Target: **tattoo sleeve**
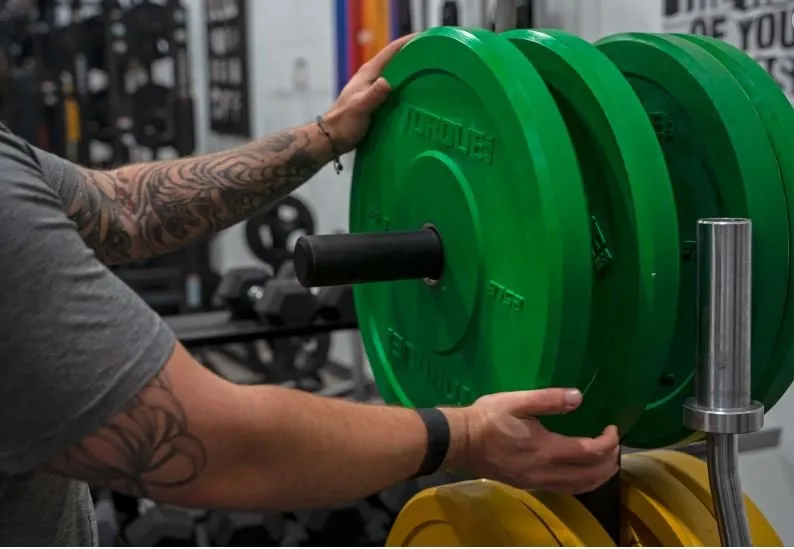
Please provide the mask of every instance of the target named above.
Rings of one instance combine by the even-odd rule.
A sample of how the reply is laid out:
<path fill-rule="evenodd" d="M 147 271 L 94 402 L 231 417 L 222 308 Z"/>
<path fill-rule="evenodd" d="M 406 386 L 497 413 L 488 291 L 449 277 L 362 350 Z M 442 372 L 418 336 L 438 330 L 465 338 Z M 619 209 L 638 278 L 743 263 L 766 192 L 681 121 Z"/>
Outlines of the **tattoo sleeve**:
<path fill-rule="evenodd" d="M 82 236 L 104 263 L 113 264 L 139 260 L 167 252 L 226 228 L 248 217 L 261 208 L 282 198 L 309 179 L 331 158 L 329 142 L 317 127 L 308 126 L 272 135 L 247 145 L 226 151 L 197 157 L 132 165 L 105 172 L 80 168 L 83 176 L 67 203 L 67 214 L 75 221 Z"/>
<path fill-rule="evenodd" d="M 167 374 L 161 372 L 107 425 L 83 441 L 72 446 L 49 465 L 49 470 L 83 480 L 94 486 L 105 486 L 136 497 L 150 497 L 152 490 L 183 487 L 194 481 L 202 472 L 206 464 L 206 451 L 202 442 L 190 433 L 184 409 L 173 393 Z"/>

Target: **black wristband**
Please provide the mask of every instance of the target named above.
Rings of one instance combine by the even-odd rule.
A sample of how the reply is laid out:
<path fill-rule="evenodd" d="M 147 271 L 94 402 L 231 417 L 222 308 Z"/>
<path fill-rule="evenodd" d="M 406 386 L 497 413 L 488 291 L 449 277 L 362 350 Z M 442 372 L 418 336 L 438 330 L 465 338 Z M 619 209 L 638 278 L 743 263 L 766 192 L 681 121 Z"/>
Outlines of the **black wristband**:
<path fill-rule="evenodd" d="M 448 421 L 445 415 L 440 410 L 433 408 L 424 408 L 415 410 L 425 424 L 427 435 L 427 446 L 425 455 L 419 469 L 413 478 L 417 478 L 431 475 L 437 472 L 441 468 L 449 450 L 450 444 L 450 429 Z"/>

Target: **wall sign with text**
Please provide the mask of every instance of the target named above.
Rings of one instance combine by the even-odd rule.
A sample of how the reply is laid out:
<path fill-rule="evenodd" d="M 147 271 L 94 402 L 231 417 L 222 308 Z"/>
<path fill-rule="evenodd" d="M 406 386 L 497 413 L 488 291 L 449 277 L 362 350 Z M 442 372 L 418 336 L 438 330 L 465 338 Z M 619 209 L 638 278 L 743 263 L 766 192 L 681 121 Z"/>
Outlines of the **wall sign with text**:
<path fill-rule="evenodd" d="M 207 27 L 210 116 L 210 130 L 222 134 L 247 138 L 251 137 L 249 98 L 248 55 L 246 24 L 246 0 L 205 0 L 207 19 Z"/>
<path fill-rule="evenodd" d="M 678 32 L 713 36 L 724 40 L 742 49 L 757 60 L 779 83 L 790 99 L 794 100 L 794 0 L 664 0 L 663 28 L 665 32 Z"/>

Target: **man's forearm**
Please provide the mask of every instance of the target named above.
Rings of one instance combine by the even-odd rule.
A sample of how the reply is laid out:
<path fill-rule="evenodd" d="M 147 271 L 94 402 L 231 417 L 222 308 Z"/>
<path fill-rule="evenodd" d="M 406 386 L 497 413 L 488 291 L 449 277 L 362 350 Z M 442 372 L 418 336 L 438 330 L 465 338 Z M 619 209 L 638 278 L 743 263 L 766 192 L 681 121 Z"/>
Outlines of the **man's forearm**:
<path fill-rule="evenodd" d="M 245 388 L 249 406 L 240 407 L 251 414 L 250 420 L 240 422 L 245 431 L 230 439 L 230 444 L 236 443 L 236 458 L 230 458 L 228 468 L 219 474 L 208 475 L 203 494 L 211 494 L 210 501 L 200 503 L 214 506 L 250 509 L 296 509 L 322 506 L 364 497 L 407 480 L 416 473 L 425 455 L 427 440 L 424 424 L 414 411 L 398 407 L 372 406 L 335 399 L 320 398 L 307 394 L 275 387 Z M 461 417 L 453 413 L 450 420 L 456 443 L 448 455 L 449 464 L 464 452 L 457 444 L 464 439 L 459 432 L 465 428 Z"/>
<path fill-rule="evenodd" d="M 427 440 L 425 426 L 416 412 L 404 408 L 368 405 L 321 397 L 273 386 L 239 386 L 221 379 L 198 364 L 178 343 L 169 364 L 106 425 L 61 453 L 48 464 L 51 471 L 124 493 L 186 507 L 255 510 L 271 509 L 286 510 L 325 505 L 355 499 L 394 485 L 416 473 L 425 455 Z M 463 409 L 447 410 L 452 440 L 446 465 L 463 469 L 468 429 Z"/>
<path fill-rule="evenodd" d="M 102 261 L 112 264 L 138 260 L 167 252 L 226 228 L 248 217 L 261 208 L 282 198 L 309 179 L 332 158 L 330 142 L 315 123 L 291 130 L 270 135 L 258 141 L 226 151 L 195 157 L 130 165 L 110 171 L 81 170 L 84 179 L 76 187 L 67 207 L 67 213 L 77 223 L 80 233 Z"/>

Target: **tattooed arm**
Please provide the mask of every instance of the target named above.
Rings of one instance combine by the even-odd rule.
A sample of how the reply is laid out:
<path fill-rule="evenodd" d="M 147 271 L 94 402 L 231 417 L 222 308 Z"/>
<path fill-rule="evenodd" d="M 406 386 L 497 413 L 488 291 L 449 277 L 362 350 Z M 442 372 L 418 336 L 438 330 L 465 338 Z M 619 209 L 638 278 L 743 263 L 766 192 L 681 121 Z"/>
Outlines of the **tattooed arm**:
<path fill-rule="evenodd" d="M 373 112 L 386 100 L 392 88 L 381 75 L 388 62 L 414 35 L 409 35 L 394 41 L 363 65 L 347 84 L 324 118 L 327 135 L 314 123 L 270 136 L 248 145 L 227 151 L 200 157 L 128 166 L 105 172 L 81 169 L 79 180 L 64 197 L 69 216 L 76 222 L 82 235 L 104 263 L 118 263 L 141 259 L 172 250 L 194 240 L 208 236 L 246 218 L 265 205 L 283 197 L 306 181 L 333 158 L 333 152 L 343 154 L 354 149 L 367 132 Z"/>
<path fill-rule="evenodd" d="M 288 510 L 348 501 L 384 489 L 410 477 L 419 468 L 426 446 L 425 428 L 416 413 L 406 409 L 367 405 L 319 397 L 298 391 L 271 386 L 237 386 L 220 379 L 195 362 L 179 344 L 166 366 L 111 422 L 54 458 L 47 468 L 53 472 L 132 495 L 187 507 Z M 461 465 L 465 427 L 463 410 L 450 411 L 454 445 L 449 457 L 450 463 Z"/>
<path fill-rule="evenodd" d="M 271 135 L 259 141 L 226 151 L 203 156 L 131 165 L 110 171 L 97 171 L 80 168 L 69 195 L 65 197 L 67 214 L 75 221 L 82 236 L 106 265 L 139 260 L 164 253 L 215 233 L 249 217 L 259 209 L 284 197 L 309 179 L 332 158 L 331 142 L 315 123 Z"/>
<path fill-rule="evenodd" d="M 418 471 L 427 447 L 426 429 L 414 410 L 331 399 L 277 386 L 237 386 L 220 379 L 194 361 L 179 344 L 164 369 L 107 425 L 60 454 L 49 463 L 49 471 L 137 496 L 186 507 L 255 510 L 291 510 L 337 504 L 373 494 L 410 478 Z M 610 427 L 599 438 L 569 438 L 546 431 L 533 416 L 571 412 L 582 402 L 580 393 L 557 388 L 491 395 L 468 407 L 442 409 L 450 423 L 450 446 L 445 463 L 448 467 L 519 486 L 575 493 L 593 490 L 616 472 L 618 459 L 618 432 Z"/>

